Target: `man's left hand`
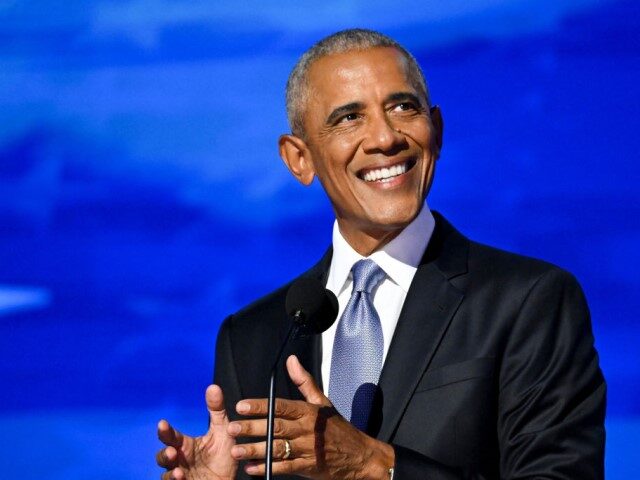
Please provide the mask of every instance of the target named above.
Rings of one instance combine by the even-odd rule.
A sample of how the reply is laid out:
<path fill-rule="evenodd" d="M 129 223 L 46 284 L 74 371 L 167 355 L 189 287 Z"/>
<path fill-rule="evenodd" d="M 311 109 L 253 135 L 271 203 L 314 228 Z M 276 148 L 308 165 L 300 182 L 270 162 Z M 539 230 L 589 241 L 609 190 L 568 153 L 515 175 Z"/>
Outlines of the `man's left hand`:
<path fill-rule="evenodd" d="M 389 468 L 393 466 L 395 457 L 393 447 L 368 436 L 353 426 L 336 411 L 329 400 L 316 385 L 312 377 L 302 366 L 297 358 L 292 355 L 287 360 L 286 366 L 290 377 L 307 401 L 276 399 L 275 407 L 273 475 L 294 474 L 316 479 L 386 479 Z M 231 449 L 232 456 L 238 460 L 250 460 L 244 468 L 249 475 L 264 475 L 265 469 L 266 441 L 254 443 L 238 444 Z M 266 437 L 267 425 L 265 418 L 234 421 L 228 425 L 228 434 L 237 437 Z M 236 411 L 243 416 L 265 417 L 267 413 L 268 403 L 266 399 L 245 399 L 237 403 Z M 286 441 L 290 444 L 290 456 L 283 460 L 286 452 Z"/>

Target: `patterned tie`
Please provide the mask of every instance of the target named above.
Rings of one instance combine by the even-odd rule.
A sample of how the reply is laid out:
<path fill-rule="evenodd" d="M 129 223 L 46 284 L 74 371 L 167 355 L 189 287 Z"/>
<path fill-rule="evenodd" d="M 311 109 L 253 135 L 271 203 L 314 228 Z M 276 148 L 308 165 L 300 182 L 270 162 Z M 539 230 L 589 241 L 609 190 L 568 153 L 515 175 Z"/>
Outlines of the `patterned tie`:
<path fill-rule="evenodd" d="M 380 320 L 372 301 L 370 293 L 385 277 L 384 271 L 372 260 L 365 259 L 359 261 L 352 266 L 353 288 L 351 296 L 338 325 L 333 346 L 329 386 L 329 397 L 340 414 L 361 430 L 365 430 L 376 390 L 382 366 L 383 346 L 383 335 Z"/>

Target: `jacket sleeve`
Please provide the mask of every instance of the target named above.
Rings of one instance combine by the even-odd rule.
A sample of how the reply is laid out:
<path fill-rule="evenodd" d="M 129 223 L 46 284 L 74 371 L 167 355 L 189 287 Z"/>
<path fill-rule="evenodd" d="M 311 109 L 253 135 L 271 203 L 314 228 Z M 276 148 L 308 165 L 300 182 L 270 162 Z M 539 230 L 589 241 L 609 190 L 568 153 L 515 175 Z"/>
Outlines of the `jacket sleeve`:
<path fill-rule="evenodd" d="M 606 397 L 606 385 L 598 363 L 588 308 L 582 290 L 573 276 L 559 269 L 554 269 L 541 276 L 531 289 L 521 307 L 505 345 L 499 379 L 498 434 L 500 445 L 500 469 L 504 478 L 593 479 L 604 479 L 604 420 Z"/>
<path fill-rule="evenodd" d="M 497 428 L 500 456 L 500 479 L 515 479 L 594 480 L 604 478 L 604 420 L 606 397 L 606 385 L 598 364 L 591 327 L 589 311 L 581 289 L 574 277 L 558 268 L 548 271 L 536 280 L 523 301 L 501 348 L 498 387 L 498 421 Z M 474 473 L 446 467 L 418 453 L 395 445 L 396 456 L 395 479 L 400 480 L 438 480 L 478 478 Z"/>
<path fill-rule="evenodd" d="M 224 397 L 224 401 L 227 414 L 232 421 L 241 418 L 235 411 L 235 405 L 244 397 L 240 382 L 237 373 L 237 369 L 234 357 L 232 335 L 234 327 L 234 316 L 229 316 L 223 322 L 219 330 L 216 345 L 214 372 L 214 383 L 221 387 Z M 251 480 L 257 478 L 249 475 L 244 472 L 244 466 L 246 462 L 241 461 L 236 476 L 236 480 Z M 302 479 L 302 477 L 288 476 L 277 476 L 281 480 Z M 250 442 L 250 439 L 241 439 L 240 442 Z"/>
<path fill-rule="evenodd" d="M 235 410 L 235 405 L 241 398 L 240 384 L 237 376 L 230 336 L 230 330 L 232 327 L 233 316 L 228 316 L 222 323 L 219 330 L 216 343 L 214 370 L 214 383 L 221 387 L 223 393 L 225 406 L 227 413 L 231 419 L 237 418 Z"/>
<path fill-rule="evenodd" d="M 242 397 L 240 385 L 236 371 L 236 366 L 234 361 L 230 331 L 233 327 L 233 316 L 228 316 L 221 325 L 217 336 L 214 369 L 214 383 L 221 387 L 223 392 L 225 408 L 228 416 L 232 420 L 240 418 L 236 413 L 235 406 Z M 253 478 L 246 474 L 243 468 L 244 462 L 241 462 L 236 475 L 236 480 L 249 480 Z"/>

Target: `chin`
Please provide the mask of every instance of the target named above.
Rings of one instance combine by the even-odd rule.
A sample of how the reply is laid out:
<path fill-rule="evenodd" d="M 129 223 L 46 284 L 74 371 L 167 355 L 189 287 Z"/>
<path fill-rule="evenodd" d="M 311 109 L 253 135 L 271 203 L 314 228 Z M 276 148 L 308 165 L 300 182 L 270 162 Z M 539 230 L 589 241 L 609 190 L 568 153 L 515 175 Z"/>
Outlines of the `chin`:
<path fill-rule="evenodd" d="M 398 211 L 395 210 L 386 214 L 380 215 L 380 213 L 373 218 L 372 219 L 372 223 L 377 225 L 381 230 L 390 231 L 403 229 L 413 221 L 419 212 L 419 208 L 408 208 Z"/>

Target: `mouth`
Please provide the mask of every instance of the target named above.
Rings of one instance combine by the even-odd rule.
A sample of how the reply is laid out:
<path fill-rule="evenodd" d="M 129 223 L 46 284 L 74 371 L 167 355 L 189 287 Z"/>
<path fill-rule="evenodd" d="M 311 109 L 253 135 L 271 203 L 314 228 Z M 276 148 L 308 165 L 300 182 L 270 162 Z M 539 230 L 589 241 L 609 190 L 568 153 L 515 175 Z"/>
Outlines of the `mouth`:
<path fill-rule="evenodd" d="M 364 169 L 358 172 L 357 175 L 360 179 L 366 182 L 382 182 L 380 183 L 388 182 L 401 175 L 405 174 L 414 167 L 417 163 L 415 159 L 409 159 L 409 160 L 390 166 L 371 169 Z"/>

